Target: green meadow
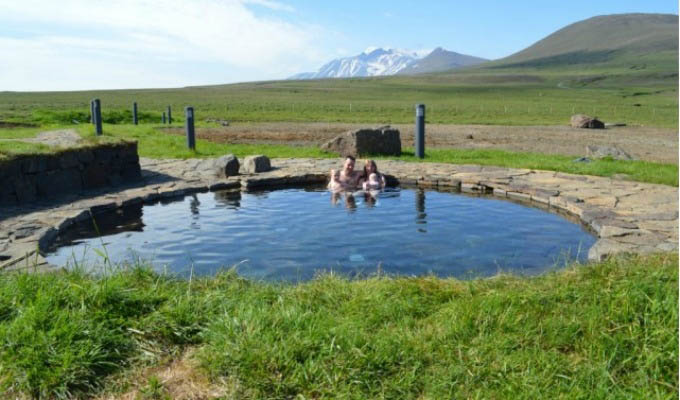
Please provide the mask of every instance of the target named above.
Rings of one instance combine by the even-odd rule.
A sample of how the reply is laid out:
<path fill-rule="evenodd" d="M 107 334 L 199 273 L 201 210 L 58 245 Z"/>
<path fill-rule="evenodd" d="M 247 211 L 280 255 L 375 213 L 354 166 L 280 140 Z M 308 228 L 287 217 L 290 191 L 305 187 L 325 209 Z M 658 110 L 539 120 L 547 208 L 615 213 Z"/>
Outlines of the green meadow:
<path fill-rule="evenodd" d="M 170 89 L 150 89 L 32 93 L 0 92 L 0 120 L 44 125 L 82 123 L 89 120 L 89 101 L 96 97 L 101 98 L 104 123 L 130 122 L 132 102 L 138 102 L 141 123 L 158 123 L 166 106 L 172 106 L 174 119 L 183 120 L 183 106 L 194 106 L 198 121 L 213 118 L 240 122 L 290 121 L 294 122 L 407 123 L 414 121 L 414 104 L 423 103 L 427 106 L 427 122 L 435 124 L 554 125 L 567 125 L 572 114 L 583 113 L 598 117 L 605 121 L 657 127 L 678 128 L 677 66 L 675 72 L 664 63 L 655 68 L 647 67 L 643 70 L 606 66 L 563 69 L 513 68 L 498 69 L 490 68 L 427 75 L 304 81 L 278 81 Z"/>
<path fill-rule="evenodd" d="M 411 399 L 471 398 L 618 398 L 673 399 L 678 397 L 678 254 L 646 256 L 618 257 L 602 263 L 575 265 L 531 279 L 504 275 L 489 279 L 466 281 L 428 277 L 413 278 L 376 276 L 354 282 L 329 274 L 298 285 L 264 283 L 242 279 L 232 271 L 225 271 L 212 278 L 184 279 L 156 273 L 142 265 L 110 267 L 107 273 L 93 274 L 77 270 L 48 274 L 17 273 L 0 275 L 0 391 L 13 398 L 20 395 L 36 398 L 72 398 L 104 393 L 116 396 L 136 388 L 152 398 L 174 398 L 170 387 L 154 374 L 133 374 L 191 349 L 197 373 L 225 390 L 227 398 L 309 399 L 314 398 L 388 398 Z"/>

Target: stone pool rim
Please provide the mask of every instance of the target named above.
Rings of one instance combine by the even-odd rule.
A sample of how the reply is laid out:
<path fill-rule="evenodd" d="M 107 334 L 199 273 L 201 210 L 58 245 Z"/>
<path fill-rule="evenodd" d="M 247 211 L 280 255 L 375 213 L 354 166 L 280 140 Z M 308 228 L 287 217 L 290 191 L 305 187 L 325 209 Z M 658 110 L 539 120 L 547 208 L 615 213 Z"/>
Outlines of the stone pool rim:
<path fill-rule="evenodd" d="M 599 261 L 617 253 L 647 253 L 677 250 L 677 229 L 678 225 L 677 188 L 605 178 L 548 171 L 467 165 L 428 163 L 412 163 L 400 161 L 378 160 L 380 170 L 387 175 L 389 185 L 411 186 L 435 189 L 440 188 L 474 194 L 489 194 L 551 211 L 557 211 L 576 218 L 598 238 L 590 250 L 587 258 L 592 261 Z M 202 174 L 194 168 L 198 159 L 178 160 L 161 160 L 139 159 L 143 171 L 142 184 L 138 186 L 115 188 L 96 196 L 86 194 L 75 202 L 15 216 L 9 232 L 5 231 L 5 236 L 10 237 L 10 245 L 2 254 L 12 257 L 0 263 L 0 271 L 22 269 L 22 264 L 43 270 L 54 269 L 38 254 L 50 246 L 58 234 L 77 222 L 99 213 L 137 203 L 149 203 L 157 200 L 208 191 L 266 189 L 293 185 L 320 184 L 327 181 L 327 171 L 332 167 L 338 167 L 342 159 L 294 159 L 272 159 L 273 171 L 254 174 L 244 174 L 224 179 Z M 623 213 L 617 212 L 616 206 L 632 196 L 637 201 Z M 35 229 L 25 236 L 19 238 L 16 232 L 29 225 Z M 644 229 L 636 223 L 649 221 L 657 230 Z M 647 194 L 651 190 L 664 195 L 662 202 Z M 577 196 L 579 191 L 596 195 L 592 197 Z M 156 177 L 161 176 L 173 178 L 161 182 Z M 656 210 L 660 206 L 666 206 L 666 210 Z M 563 185 L 570 190 L 560 190 Z"/>

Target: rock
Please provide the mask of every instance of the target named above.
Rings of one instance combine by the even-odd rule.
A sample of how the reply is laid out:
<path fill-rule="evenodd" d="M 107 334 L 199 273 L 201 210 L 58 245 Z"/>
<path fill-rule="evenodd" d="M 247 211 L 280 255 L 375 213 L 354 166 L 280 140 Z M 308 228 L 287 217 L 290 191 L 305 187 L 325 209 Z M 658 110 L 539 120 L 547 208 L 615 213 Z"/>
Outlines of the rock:
<path fill-rule="evenodd" d="M 334 138 L 321 146 L 321 150 L 338 153 L 342 157 L 349 155 L 354 156 L 374 154 L 387 155 L 393 155 L 397 156 L 401 155 L 401 143 L 399 130 L 387 126 L 374 129 L 361 129 L 354 131 L 350 131 Z"/>
<path fill-rule="evenodd" d="M 588 163 L 592 161 L 590 158 L 586 157 L 582 157 L 572 160 L 572 162 L 583 163 Z"/>
<path fill-rule="evenodd" d="M 588 260 L 598 262 L 603 261 L 610 256 L 623 253 L 634 253 L 635 246 L 607 238 L 603 238 L 598 240 L 588 251 Z"/>
<path fill-rule="evenodd" d="M 244 172 L 249 173 L 253 173 L 266 172 L 271 170 L 271 166 L 269 158 L 263 155 L 254 155 L 245 157 L 243 164 L 243 168 Z"/>
<path fill-rule="evenodd" d="M 67 169 L 79 166 L 79 162 L 77 152 L 69 151 L 71 152 L 64 152 L 59 156 L 58 160 L 60 168 Z"/>
<path fill-rule="evenodd" d="M 16 197 L 19 202 L 24 203 L 33 201 L 37 198 L 36 181 L 36 176 L 26 175 L 24 176 L 16 176 L 11 179 L 11 182 L 13 182 L 14 192 Z"/>
<path fill-rule="evenodd" d="M 132 181 L 136 181 L 141 179 L 141 169 L 139 163 L 130 162 L 122 166 L 120 173 L 121 178 L 126 182 Z"/>
<path fill-rule="evenodd" d="M 41 197 L 51 198 L 57 195 L 80 191 L 82 188 L 82 179 L 80 173 L 76 168 L 51 171 L 37 176 L 37 195 Z"/>
<path fill-rule="evenodd" d="M 468 134 L 466 137 L 466 139 L 474 139 L 474 136 L 472 134 Z"/>
<path fill-rule="evenodd" d="M 571 117 L 571 126 L 577 128 L 603 129 L 605 127 L 603 122 L 595 118 L 582 114 L 576 114 Z"/>
<path fill-rule="evenodd" d="M 212 161 L 212 169 L 216 175 L 222 178 L 238 175 L 239 166 L 238 158 L 232 154 L 228 154 Z"/>
<path fill-rule="evenodd" d="M 227 120 L 215 119 L 209 118 L 205 120 L 207 122 L 220 124 L 221 126 L 226 127 L 230 125 L 230 122 Z"/>
<path fill-rule="evenodd" d="M 104 186 L 108 183 L 108 179 L 109 171 L 104 167 L 100 165 L 96 164 L 91 164 L 84 168 L 81 174 L 84 188 L 96 188 Z"/>
<path fill-rule="evenodd" d="M 33 174 L 42 172 L 48 169 L 47 162 L 47 156 L 35 155 L 36 156 L 27 157 L 23 159 L 22 172 Z"/>
<path fill-rule="evenodd" d="M 586 156 L 592 158 L 599 159 L 607 157 L 611 157 L 617 160 L 634 160 L 634 158 L 620 148 L 616 146 L 610 146 L 588 145 L 586 148 Z"/>

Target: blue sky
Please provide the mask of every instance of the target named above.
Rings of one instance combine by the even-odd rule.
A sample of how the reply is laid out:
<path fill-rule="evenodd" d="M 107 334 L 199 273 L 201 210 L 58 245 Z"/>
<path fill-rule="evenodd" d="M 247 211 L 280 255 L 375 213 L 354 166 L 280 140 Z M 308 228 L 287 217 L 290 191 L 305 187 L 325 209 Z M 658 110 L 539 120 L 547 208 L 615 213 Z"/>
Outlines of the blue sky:
<path fill-rule="evenodd" d="M 388 1 L 222 0 L 21 0 L 0 0 L 0 53 L 6 55 L 0 64 L 0 90 L 71 90 L 143 87 L 170 87 L 285 78 L 298 72 L 312 71 L 334 58 L 355 55 L 367 48 L 377 46 L 424 51 L 440 46 L 453 51 L 492 59 L 504 57 L 524 48 L 566 25 L 597 15 L 636 12 L 678 14 L 678 2 L 666 0 L 631 1 L 617 0 L 555 2 L 547 1 L 478 1 L 470 2 L 442 1 Z"/>

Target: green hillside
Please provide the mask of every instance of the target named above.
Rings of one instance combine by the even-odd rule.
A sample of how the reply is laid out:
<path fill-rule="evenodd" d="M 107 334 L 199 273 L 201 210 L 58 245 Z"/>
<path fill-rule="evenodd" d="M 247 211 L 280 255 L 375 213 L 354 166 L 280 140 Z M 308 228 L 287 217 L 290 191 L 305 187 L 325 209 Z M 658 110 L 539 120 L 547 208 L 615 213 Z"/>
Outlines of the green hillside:
<path fill-rule="evenodd" d="M 613 15 L 598 16 L 566 26 L 529 47 L 510 56 L 486 65 L 498 68 L 517 67 L 562 67 L 575 64 L 603 64 L 618 65 L 627 64 L 631 67 L 645 68 L 647 61 L 674 61 L 677 67 L 678 47 L 678 16 L 669 14 L 619 14 Z"/>

